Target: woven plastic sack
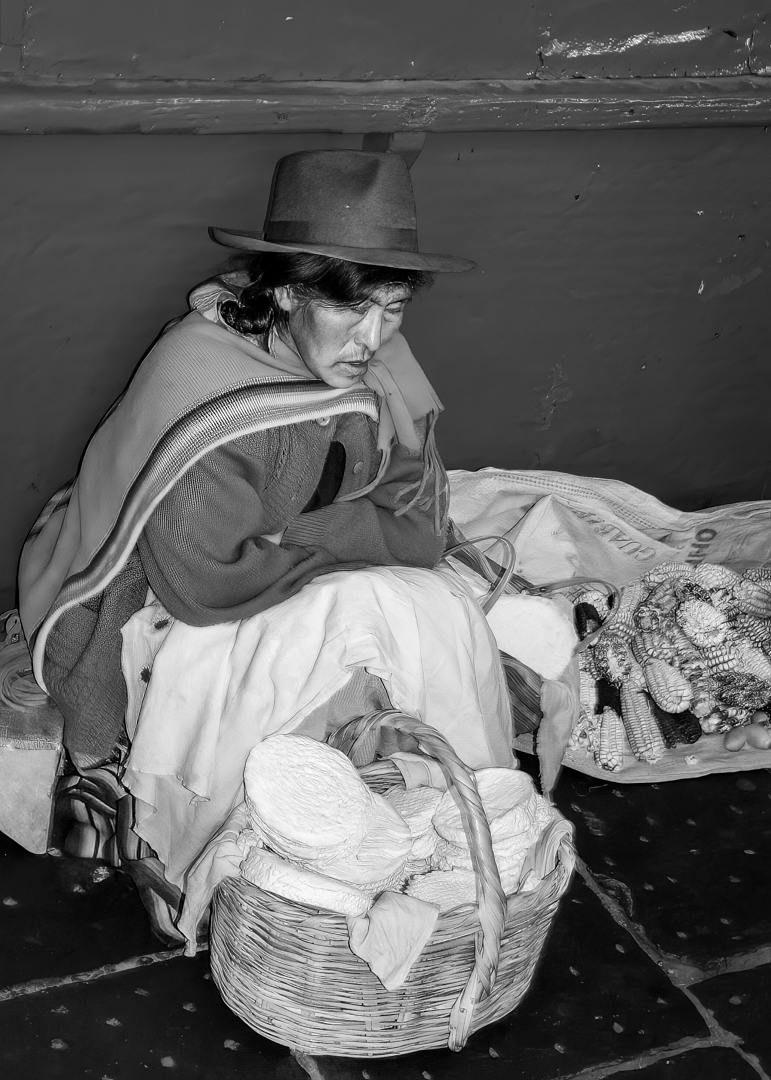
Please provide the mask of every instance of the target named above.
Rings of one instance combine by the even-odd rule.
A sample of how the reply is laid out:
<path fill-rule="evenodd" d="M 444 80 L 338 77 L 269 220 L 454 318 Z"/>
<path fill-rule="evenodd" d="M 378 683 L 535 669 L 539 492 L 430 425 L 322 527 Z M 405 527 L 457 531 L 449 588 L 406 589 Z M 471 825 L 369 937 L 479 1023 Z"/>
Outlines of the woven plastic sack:
<path fill-rule="evenodd" d="M 543 471 L 512 471 L 488 468 L 476 472 L 450 471 L 450 514 L 465 537 L 504 536 L 516 550 L 512 572 L 537 584 L 572 577 L 598 577 L 621 587 L 663 562 L 724 564 L 738 571 L 771 562 L 771 500 L 738 503 L 692 512 L 680 511 L 631 486 L 618 481 Z M 724 749 L 721 735 L 705 735 L 693 745 L 676 747 L 653 765 L 638 761 L 628 752 L 623 768 L 614 774 L 601 769 L 589 755 L 567 748 L 561 763 L 580 772 L 617 783 L 651 783 L 709 774 L 771 768 L 771 751 L 751 750 L 733 753 Z M 534 752 L 537 735 L 519 735 L 514 744 L 518 751 Z"/>
<path fill-rule="evenodd" d="M 505 536 L 514 544 L 516 556 L 513 572 L 537 584 L 573 576 L 596 576 L 622 586 L 661 562 L 722 563 L 739 570 L 771 561 L 771 500 L 738 503 L 692 512 L 679 511 L 632 486 L 617 481 L 544 471 L 512 471 L 488 468 L 475 472 L 455 470 L 450 473 L 450 512 L 453 520 L 468 539 L 490 534 Z"/>

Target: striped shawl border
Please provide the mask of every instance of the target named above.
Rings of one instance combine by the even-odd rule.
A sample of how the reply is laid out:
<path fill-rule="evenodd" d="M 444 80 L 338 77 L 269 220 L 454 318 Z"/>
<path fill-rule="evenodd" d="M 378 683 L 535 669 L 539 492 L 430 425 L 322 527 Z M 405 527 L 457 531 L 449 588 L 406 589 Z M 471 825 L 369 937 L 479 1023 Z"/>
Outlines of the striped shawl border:
<path fill-rule="evenodd" d="M 44 690 L 43 661 L 48 634 L 64 612 L 98 594 L 115 578 L 124 566 L 152 512 L 181 476 L 208 452 L 237 438 L 274 427 L 315 420 L 326 416 L 362 412 L 377 422 L 379 415 L 378 397 L 371 391 L 352 391 L 341 397 L 339 391 L 315 382 L 294 380 L 285 384 L 251 384 L 231 389 L 193 408 L 178 418 L 162 433 L 127 492 L 115 522 L 92 556 L 87 567 L 67 578 L 49 612 L 32 634 L 35 677 Z M 66 501 L 59 493 L 45 507 L 52 507 L 45 520 Z M 74 484 L 62 489 L 68 499 Z M 36 523 L 38 533 L 44 525 Z"/>
<path fill-rule="evenodd" d="M 73 478 L 55 492 L 42 509 L 37 518 L 25 541 L 27 543 L 33 540 L 38 536 L 54 513 L 67 507 L 76 482 Z"/>

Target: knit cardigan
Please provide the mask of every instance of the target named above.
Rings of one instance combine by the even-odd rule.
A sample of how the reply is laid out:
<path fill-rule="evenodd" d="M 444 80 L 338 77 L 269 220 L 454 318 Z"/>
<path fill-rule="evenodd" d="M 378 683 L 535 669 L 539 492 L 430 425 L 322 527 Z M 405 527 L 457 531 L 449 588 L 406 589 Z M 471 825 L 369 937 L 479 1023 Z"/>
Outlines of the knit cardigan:
<path fill-rule="evenodd" d="M 282 602 L 317 574 L 369 565 L 407 565 L 433 567 L 441 557 L 445 539 L 434 531 L 434 508 L 414 506 L 398 516 L 400 490 L 422 479 L 423 453 L 395 446 L 386 472 L 373 490 L 355 501 L 331 501 L 328 495 L 341 496 L 366 487 L 377 475 L 376 425 L 359 412 L 274 428 L 235 440 L 207 455 L 179 480 L 149 519 L 137 546 L 150 587 L 172 615 L 191 625 L 208 625 L 244 618 Z M 337 490 L 316 501 L 317 508 L 304 513 L 318 488 L 332 443 L 342 447 L 344 465 Z M 415 425 L 425 440 L 424 420 Z"/>

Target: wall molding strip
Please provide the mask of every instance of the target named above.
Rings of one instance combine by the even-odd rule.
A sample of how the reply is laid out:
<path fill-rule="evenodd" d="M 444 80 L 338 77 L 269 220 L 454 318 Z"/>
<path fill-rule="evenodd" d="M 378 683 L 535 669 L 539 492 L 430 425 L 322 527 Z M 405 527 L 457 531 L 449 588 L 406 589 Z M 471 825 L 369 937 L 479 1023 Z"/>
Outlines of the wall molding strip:
<path fill-rule="evenodd" d="M 48 134 L 181 133 L 214 134 L 304 132 L 477 131 L 729 126 L 761 126 L 771 123 L 771 77 L 757 76 L 611 79 L 342 82 L 239 82 L 227 84 L 207 82 L 115 79 L 81 82 L 0 76 L 0 134 Z"/>

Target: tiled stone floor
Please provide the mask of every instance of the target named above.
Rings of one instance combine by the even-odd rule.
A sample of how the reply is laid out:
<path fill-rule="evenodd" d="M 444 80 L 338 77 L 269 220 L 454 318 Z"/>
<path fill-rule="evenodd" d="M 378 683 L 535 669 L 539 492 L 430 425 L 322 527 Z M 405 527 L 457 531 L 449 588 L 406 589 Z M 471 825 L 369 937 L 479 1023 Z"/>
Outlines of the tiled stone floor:
<path fill-rule="evenodd" d="M 510 1017 L 475 1034 L 461 1054 L 434 1050 L 383 1061 L 299 1056 L 254 1034 L 224 1006 L 209 975 L 207 954 L 187 960 L 153 938 L 134 887 L 124 874 L 87 861 L 30 855 L 0 836 L 0 1076 L 5 1080 L 88 1077 L 97 1080 L 129 1080 L 152 1075 L 195 1080 L 463 1080 L 560 1080 L 640 1075 L 646 1080 L 750 1080 L 771 1075 L 771 1026 L 767 1018 L 771 984 L 771 774 L 761 771 L 646 786 L 605 783 L 565 770 L 558 786 L 559 807 L 576 825 L 580 868 L 555 920 L 527 997 Z"/>

